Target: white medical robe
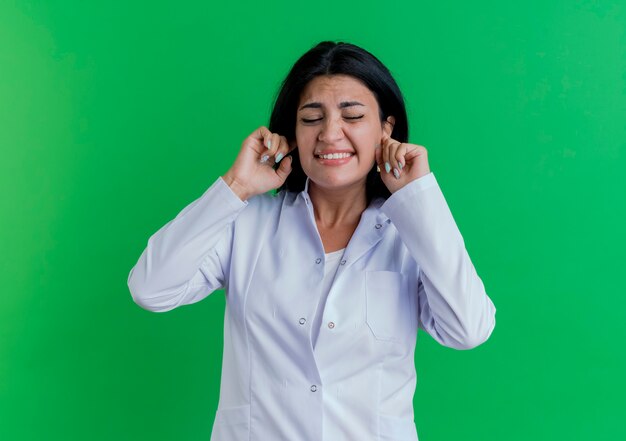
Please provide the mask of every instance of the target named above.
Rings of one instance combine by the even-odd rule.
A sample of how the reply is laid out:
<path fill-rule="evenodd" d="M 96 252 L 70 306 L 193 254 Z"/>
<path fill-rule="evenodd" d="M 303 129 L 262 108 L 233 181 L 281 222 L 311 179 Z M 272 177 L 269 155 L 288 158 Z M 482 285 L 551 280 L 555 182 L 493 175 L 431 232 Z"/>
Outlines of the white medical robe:
<path fill-rule="evenodd" d="M 457 349 L 469 349 L 487 341 L 495 325 L 495 309 L 467 253 L 464 243 L 433 172 L 406 185 L 386 200 L 375 199 L 361 216 L 360 222 L 345 251 L 324 304 L 315 345 L 311 342 L 312 326 L 322 291 L 325 256 L 307 189 L 299 193 L 262 194 L 242 202 L 220 177 L 206 192 L 150 237 L 147 246 L 129 275 L 128 284 L 134 301 L 145 309 L 161 312 L 199 301 L 217 289 L 226 289 L 223 362 L 219 403 L 212 433 L 211 441 L 418 441 L 412 402 L 416 384 L 414 353 L 418 328 L 424 329 L 440 344 Z"/>

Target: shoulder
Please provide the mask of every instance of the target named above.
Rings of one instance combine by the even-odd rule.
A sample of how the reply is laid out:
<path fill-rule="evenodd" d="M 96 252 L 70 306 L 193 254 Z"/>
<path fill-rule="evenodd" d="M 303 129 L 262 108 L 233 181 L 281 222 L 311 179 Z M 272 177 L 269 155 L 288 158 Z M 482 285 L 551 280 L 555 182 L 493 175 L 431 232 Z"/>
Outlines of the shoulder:
<path fill-rule="evenodd" d="M 238 218 L 238 222 L 241 218 L 246 219 L 252 218 L 255 219 L 263 219 L 267 220 L 273 217 L 280 215 L 281 211 L 285 208 L 293 205 L 297 197 L 297 193 L 285 191 L 284 190 L 274 194 L 270 193 L 266 193 L 254 196 L 250 198 L 246 201 L 247 205 Z"/>
<path fill-rule="evenodd" d="M 291 208 L 298 195 L 290 192 L 281 192 L 276 194 L 269 193 L 253 196 L 246 201 L 246 206 L 238 215 L 233 224 L 233 237 L 238 247 L 242 248 L 249 251 L 263 245 L 268 240 L 277 235 L 281 225 L 285 225 L 283 220 L 285 212 L 292 212 Z"/>

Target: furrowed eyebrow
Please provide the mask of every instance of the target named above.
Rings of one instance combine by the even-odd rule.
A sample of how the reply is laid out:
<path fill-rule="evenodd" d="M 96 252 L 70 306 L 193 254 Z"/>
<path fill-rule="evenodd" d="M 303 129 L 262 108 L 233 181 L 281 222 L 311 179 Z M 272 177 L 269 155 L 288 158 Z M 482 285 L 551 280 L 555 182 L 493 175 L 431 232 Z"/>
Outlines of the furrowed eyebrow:
<path fill-rule="evenodd" d="M 345 108 L 355 106 L 365 106 L 365 105 L 357 101 L 345 101 L 340 103 L 338 107 L 341 108 Z M 302 110 L 306 108 L 322 108 L 322 104 L 318 102 L 312 102 L 304 105 L 297 110 Z"/>

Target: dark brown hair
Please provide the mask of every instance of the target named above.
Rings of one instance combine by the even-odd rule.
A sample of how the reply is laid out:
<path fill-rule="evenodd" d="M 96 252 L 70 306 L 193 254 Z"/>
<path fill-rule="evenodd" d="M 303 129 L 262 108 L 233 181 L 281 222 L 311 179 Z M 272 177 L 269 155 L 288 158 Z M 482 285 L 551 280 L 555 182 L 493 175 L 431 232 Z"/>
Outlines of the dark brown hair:
<path fill-rule="evenodd" d="M 393 116 L 395 120 L 391 137 L 401 142 L 408 142 L 408 124 L 404 99 L 398 86 L 388 69 L 373 55 L 367 51 L 350 43 L 323 41 L 308 51 L 297 60 L 282 83 L 275 101 L 268 128 L 272 132 L 285 136 L 290 143 L 295 141 L 295 134 L 297 107 L 303 90 L 309 82 L 317 76 L 339 74 L 348 75 L 361 81 L 374 95 L 378 103 L 381 124 L 389 116 Z M 297 149 L 292 152 L 292 171 L 278 191 L 284 190 L 298 192 L 303 190 L 307 178 L 300 164 Z M 388 198 L 390 193 L 378 175 L 375 164 L 366 177 L 366 194 L 368 202 L 377 197 Z"/>

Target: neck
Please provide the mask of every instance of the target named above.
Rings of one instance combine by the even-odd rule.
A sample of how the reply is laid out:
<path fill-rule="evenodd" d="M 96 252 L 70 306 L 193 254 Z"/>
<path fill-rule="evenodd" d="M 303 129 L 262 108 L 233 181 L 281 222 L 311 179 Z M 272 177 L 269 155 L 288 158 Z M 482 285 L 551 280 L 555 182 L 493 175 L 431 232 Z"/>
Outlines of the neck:
<path fill-rule="evenodd" d="M 320 187 L 310 181 L 308 190 L 310 198 L 313 204 L 316 222 L 320 225 L 327 228 L 339 225 L 352 224 L 358 224 L 361 215 L 367 207 L 367 203 L 365 183 L 346 188 L 338 189 L 331 189 Z"/>

